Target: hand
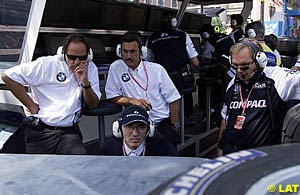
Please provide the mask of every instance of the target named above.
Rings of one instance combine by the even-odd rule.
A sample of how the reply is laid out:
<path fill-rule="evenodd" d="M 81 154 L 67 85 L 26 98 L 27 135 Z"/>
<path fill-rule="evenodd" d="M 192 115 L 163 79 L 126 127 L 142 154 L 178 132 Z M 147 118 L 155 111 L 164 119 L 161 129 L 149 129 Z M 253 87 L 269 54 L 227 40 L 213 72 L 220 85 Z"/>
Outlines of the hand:
<path fill-rule="evenodd" d="M 223 150 L 221 148 L 217 148 L 217 155 L 218 157 L 223 156 Z"/>
<path fill-rule="evenodd" d="M 39 109 L 39 104 L 33 103 L 32 105 L 27 108 L 27 111 L 31 113 L 32 114 L 37 114 L 39 112 L 40 108 Z"/>
<path fill-rule="evenodd" d="M 133 105 L 141 106 L 142 107 L 148 111 L 148 110 L 152 109 L 152 106 L 150 102 L 144 99 L 139 99 L 133 98 L 130 100 L 130 104 Z"/>
<path fill-rule="evenodd" d="M 300 67 L 294 66 L 289 69 L 292 70 L 300 71 Z"/>
<path fill-rule="evenodd" d="M 79 79 L 85 86 L 88 85 L 87 70 L 87 61 L 80 61 L 80 63 L 75 67 L 74 72 L 75 75 L 77 79 Z"/>
<path fill-rule="evenodd" d="M 178 133 L 180 128 L 180 124 L 178 122 L 176 123 L 171 123 L 171 128 L 177 133 Z"/>

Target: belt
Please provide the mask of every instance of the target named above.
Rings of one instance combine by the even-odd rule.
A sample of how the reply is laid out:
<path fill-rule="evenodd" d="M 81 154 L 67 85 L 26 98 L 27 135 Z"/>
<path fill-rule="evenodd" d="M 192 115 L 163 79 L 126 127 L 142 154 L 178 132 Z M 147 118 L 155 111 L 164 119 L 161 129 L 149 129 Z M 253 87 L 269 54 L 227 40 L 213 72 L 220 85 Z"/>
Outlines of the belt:
<path fill-rule="evenodd" d="M 155 124 L 156 129 L 157 128 L 161 126 L 166 124 L 170 124 L 170 118 L 165 118 L 167 119 L 164 119 L 158 123 Z"/>
<path fill-rule="evenodd" d="M 42 126 L 45 128 L 52 130 L 72 130 L 76 127 L 79 125 L 77 123 L 72 126 L 66 127 L 52 126 L 48 125 L 43 123 Z"/>

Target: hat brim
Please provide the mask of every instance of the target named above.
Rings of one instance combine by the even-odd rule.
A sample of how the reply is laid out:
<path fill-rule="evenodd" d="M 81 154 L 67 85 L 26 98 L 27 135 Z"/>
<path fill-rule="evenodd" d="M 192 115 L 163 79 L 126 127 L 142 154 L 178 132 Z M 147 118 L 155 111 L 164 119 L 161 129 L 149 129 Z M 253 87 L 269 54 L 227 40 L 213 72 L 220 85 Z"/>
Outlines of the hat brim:
<path fill-rule="evenodd" d="M 128 125 L 135 122 L 141 122 L 147 125 L 148 126 L 149 126 L 149 122 L 141 119 L 133 119 L 135 120 L 130 120 L 122 122 L 122 125 Z"/>

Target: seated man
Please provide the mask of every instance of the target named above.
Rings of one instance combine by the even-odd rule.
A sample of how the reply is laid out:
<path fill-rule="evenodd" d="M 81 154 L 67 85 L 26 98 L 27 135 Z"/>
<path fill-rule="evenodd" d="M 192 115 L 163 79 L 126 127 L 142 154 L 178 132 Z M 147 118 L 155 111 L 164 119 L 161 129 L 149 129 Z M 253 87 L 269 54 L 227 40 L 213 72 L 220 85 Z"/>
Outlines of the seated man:
<path fill-rule="evenodd" d="M 109 138 L 105 143 L 102 149 L 101 153 L 105 155 L 130 156 L 178 156 L 176 148 L 167 140 L 162 136 L 158 134 L 154 135 L 155 129 L 153 123 L 149 120 L 149 116 L 145 109 L 139 106 L 130 106 L 123 110 L 121 117 L 113 123 L 113 133 L 114 137 Z"/>

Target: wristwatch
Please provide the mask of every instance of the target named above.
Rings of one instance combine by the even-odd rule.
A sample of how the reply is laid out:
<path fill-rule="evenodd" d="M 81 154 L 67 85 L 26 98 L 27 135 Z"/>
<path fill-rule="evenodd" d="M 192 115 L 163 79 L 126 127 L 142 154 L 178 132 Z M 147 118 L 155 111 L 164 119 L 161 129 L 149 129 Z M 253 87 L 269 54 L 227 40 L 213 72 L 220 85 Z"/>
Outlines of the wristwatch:
<path fill-rule="evenodd" d="M 180 126 L 180 124 L 178 123 L 171 123 L 171 127 L 177 130 L 179 130 Z"/>
<path fill-rule="evenodd" d="M 89 81 L 87 86 L 84 86 L 82 83 L 81 86 L 82 88 L 87 89 L 91 88 L 91 85 Z"/>

